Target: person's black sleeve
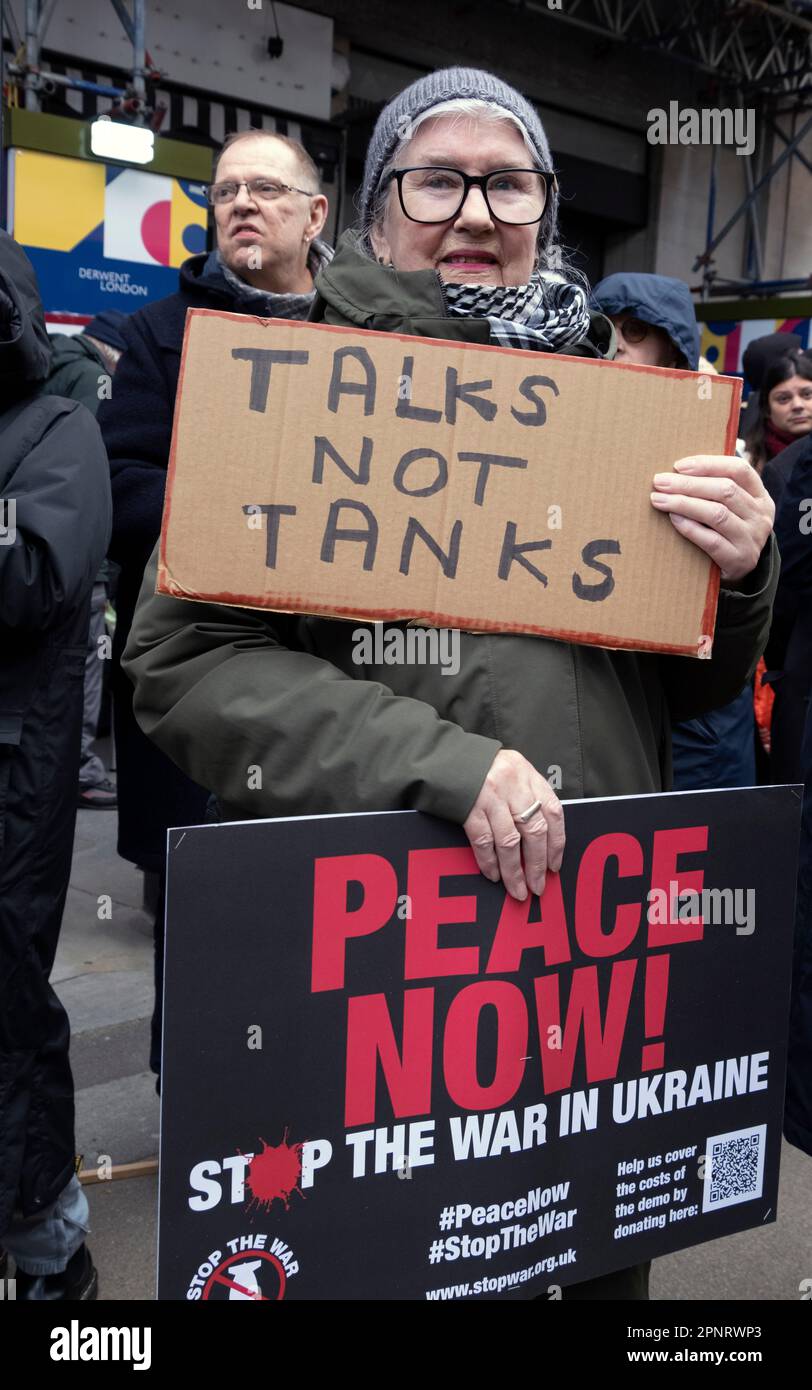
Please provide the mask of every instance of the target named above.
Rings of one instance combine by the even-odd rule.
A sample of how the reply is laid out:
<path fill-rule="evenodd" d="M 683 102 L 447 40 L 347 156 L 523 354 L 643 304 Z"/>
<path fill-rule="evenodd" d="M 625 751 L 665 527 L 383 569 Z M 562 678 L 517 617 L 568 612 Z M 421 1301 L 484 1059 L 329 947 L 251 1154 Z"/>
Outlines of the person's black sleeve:
<path fill-rule="evenodd" d="M 775 520 L 775 532 L 781 556 L 781 575 L 779 590 L 781 606 L 796 609 L 801 602 L 809 602 L 812 597 L 812 435 L 805 450 L 797 460 L 785 488 L 783 498 Z"/>
<path fill-rule="evenodd" d="M 42 397 L 28 408 L 33 443 L 25 457 L 4 484 L 5 500 L 14 502 L 14 521 L 0 541 L 0 626 L 17 631 L 40 631 L 51 627 L 90 590 L 106 551 L 111 529 L 111 501 L 106 454 L 96 420 L 84 406 L 59 398 Z"/>
<path fill-rule="evenodd" d="M 762 481 L 776 508 L 776 516 L 780 509 L 788 480 L 797 462 L 803 455 L 808 446 L 809 440 L 805 437 L 788 446 L 766 463 L 762 473 Z"/>
<path fill-rule="evenodd" d="M 738 696 L 753 674 L 766 645 L 779 570 L 779 557 L 774 535 L 771 533 L 754 570 L 733 586 L 720 589 L 711 658 L 706 660 L 679 656 L 665 656 L 660 659 L 661 673 L 672 722 L 682 722 L 725 705 Z"/>

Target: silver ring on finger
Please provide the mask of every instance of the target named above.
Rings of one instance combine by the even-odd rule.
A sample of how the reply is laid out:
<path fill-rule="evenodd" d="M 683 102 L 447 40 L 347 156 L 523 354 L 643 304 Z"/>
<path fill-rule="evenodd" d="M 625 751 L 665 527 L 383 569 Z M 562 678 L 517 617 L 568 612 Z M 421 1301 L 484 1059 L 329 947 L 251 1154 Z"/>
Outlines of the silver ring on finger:
<path fill-rule="evenodd" d="M 514 816 L 513 819 L 518 824 L 526 824 L 542 807 L 542 800 L 536 800 L 523 812 Z"/>

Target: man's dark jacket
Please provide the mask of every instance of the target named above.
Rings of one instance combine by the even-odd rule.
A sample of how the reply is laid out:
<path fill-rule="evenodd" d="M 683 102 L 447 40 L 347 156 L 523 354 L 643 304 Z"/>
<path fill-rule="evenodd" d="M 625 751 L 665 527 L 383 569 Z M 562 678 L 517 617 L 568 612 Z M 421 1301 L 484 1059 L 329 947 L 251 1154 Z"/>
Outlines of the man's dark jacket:
<path fill-rule="evenodd" d="M 15 504 L 14 526 L 0 536 L 0 997 L 0 1241 L 16 1203 L 27 1216 L 53 1203 L 70 1178 L 74 1167 L 73 1086 L 68 1057 L 69 1021 L 48 980 L 53 964 L 70 872 L 79 769 L 84 677 L 92 586 L 110 536 L 111 510 L 107 462 L 96 421 L 82 405 L 41 393 L 50 365 L 50 351 L 36 279 L 28 258 L 8 235 L 0 231 L 0 497 Z"/>
<path fill-rule="evenodd" d="M 761 475 L 763 484 L 773 500 L 777 514 L 781 506 L 785 489 L 796 463 L 800 457 L 807 453 L 811 436 L 804 435 L 777 454 L 765 464 Z"/>
<path fill-rule="evenodd" d="M 187 308 L 198 307 L 236 312 L 247 310 L 221 276 L 203 276 L 206 252 L 186 260 L 180 271 L 178 291 L 130 315 L 120 329 L 127 344 L 115 374 L 111 399 L 102 403 L 98 418 L 108 453 L 113 501 L 113 533 L 109 554 L 121 567 L 117 590 L 112 682 L 118 781 L 118 851 L 124 857 L 156 873 L 162 868 L 167 826 L 203 822 L 208 794 L 183 774 L 140 730 L 132 714 L 132 684 L 121 675 L 120 659 L 128 637 L 144 569 L 160 531 L 175 400 Z"/>
<path fill-rule="evenodd" d="M 812 439 L 808 439 L 805 453 L 798 459 L 784 491 L 782 503 L 776 517 L 775 529 L 782 559 L 780 594 L 782 616 L 796 614 L 791 642 L 794 673 L 799 681 L 797 709 L 805 712 L 805 730 L 799 756 L 801 776 L 805 783 L 801 836 L 786 1103 L 784 1130 L 787 1139 L 812 1156 L 812 723 L 809 673 L 812 668 L 812 632 L 808 616 L 812 610 L 812 512 L 809 505 L 812 495 Z M 800 678 L 805 669 L 807 679 L 805 700 L 801 693 Z"/>
<path fill-rule="evenodd" d="M 801 755 L 804 788 L 796 910 L 795 939 L 784 1130 L 785 1138 L 812 1157 L 812 716 L 808 711 Z"/>
<path fill-rule="evenodd" d="M 812 688 L 812 604 L 802 582 L 812 540 L 808 530 L 812 520 L 812 511 L 799 509 L 799 504 L 812 497 L 812 434 L 790 446 L 771 462 L 778 493 L 775 528 L 782 559 L 782 571 L 776 596 L 772 625 L 765 655 L 769 681 L 775 692 L 771 724 L 770 773 L 773 782 L 797 782 L 804 779 L 801 748 Z"/>

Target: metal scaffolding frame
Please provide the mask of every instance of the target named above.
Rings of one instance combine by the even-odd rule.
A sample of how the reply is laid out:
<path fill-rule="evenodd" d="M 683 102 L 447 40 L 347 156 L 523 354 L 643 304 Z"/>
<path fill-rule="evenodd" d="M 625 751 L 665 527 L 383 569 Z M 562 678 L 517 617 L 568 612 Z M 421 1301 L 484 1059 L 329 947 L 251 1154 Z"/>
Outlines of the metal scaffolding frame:
<path fill-rule="evenodd" d="M 557 0 L 561 7 L 543 0 L 501 0 L 515 8 L 547 15 L 559 24 L 570 25 L 600 37 L 657 52 L 716 79 L 723 86 L 750 98 L 771 94 L 793 105 L 812 103 L 812 3 L 808 0 Z"/>
<path fill-rule="evenodd" d="M 40 57 L 49 25 L 59 0 L 24 0 L 24 32 L 20 30 L 11 7 L 11 0 L 0 0 L 0 50 L 3 38 L 8 35 L 15 57 L 12 62 L 0 63 L 6 73 L 22 80 L 27 111 L 41 110 L 41 93 L 51 91 L 57 86 L 113 97 L 116 104 L 114 110 L 132 120 L 141 122 L 148 113 L 146 98 L 146 80 L 157 75 L 145 46 L 145 24 L 146 0 L 132 0 L 132 14 L 122 0 L 109 0 L 133 48 L 132 83 L 126 88 L 110 87 L 40 69 Z"/>
<path fill-rule="evenodd" d="M 763 281 L 763 248 L 757 208 L 758 198 L 788 161 L 795 157 L 809 174 L 812 164 L 799 147 L 812 128 L 811 118 L 790 138 L 779 123 L 782 116 L 796 116 L 812 108 L 812 0 L 501 0 L 512 8 L 547 16 L 605 41 L 622 43 L 664 57 L 707 78 L 717 104 L 720 100 L 739 107 L 755 106 L 767 129 L 780 139 L 784 148 L 768 168 L 757 172 L 749 155 L 741 158 L 746 190 L 741 203 L 719 232 L 713 231 L 716 197 L 716 151 L 714 147 L 709 183 L 706 245 L 696 257 L 692 270 L 702 270 L 702 297 L 723 293 L 765 293 L 811 287 L 812 281 Z M 754 274 L 722 287 L 713 268 L 713 252 L 746 214 L 749 228 L 748 268 Z"/>
<path fill-rule="evenodd" d="M 812 130 L 812 116 L 811 114 L 792 140 L 779 131 L 786 146 L 757 182 L 754 184 L 749 156 L 744 161 L 746 178 L 748 186 L 747 195 L 719 232 L 714 235 L 712 231 L 713 219 L 712 210 L 709 210 L 708 234 L 706 248 L 696 259 L 692 268 L 696 271 L 702 268 L 707 272 L 711 267 L 712 254 L 745 213 L 754 214 L 755 203 L 759 195 L 789 159 L 797 155 L 808 168 L 808 162 L 800 154 L 799 145 Z M 754 239 L 756 274 L 752 282 L 744 281 L 737 284 L 737 288 L 747 287 L 754 288 L 761 283 L 762 261 L 759 229 L 754 215 L 751 215 L 751 231 Z M 704 286 L 706 293 L 710 292 L 713 276 L 706 274 Z M 770 282 L 773 287 L 783 282 Z M 711 181 L 713 190 L 714 177 L 712 172 Z M 716 196 L 712 191 L 711 198 Z"/>

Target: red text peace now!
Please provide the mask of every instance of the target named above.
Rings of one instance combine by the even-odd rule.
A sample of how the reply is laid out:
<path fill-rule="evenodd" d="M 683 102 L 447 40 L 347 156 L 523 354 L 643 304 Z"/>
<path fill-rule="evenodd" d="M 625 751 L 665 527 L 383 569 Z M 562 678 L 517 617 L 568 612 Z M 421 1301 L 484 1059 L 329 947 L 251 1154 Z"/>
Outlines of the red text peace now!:
<path fill-rule="evenodd" d="M 570 1087 L 577 1048 L 583 1030 L 588 1084 L 616 1076 L 637 969 L 647 971 L 646 988 L 654 986 L 664 1016 L 668 977 L 668 956 L 613 961 L 605 1008 L 601 1004 L 597 965 L 581 965 L 571 971 L 568 1001 L 562 1013 L 558 967 L 572 963 L 573 954 L 601 961 L 629 950 L 645 920 L 648 950 L 702 940 L 703 919 L 644 920 L 644 847 L 628 832 L 598 836 L 584 848 L 577 870 L 572 925 L 568 924 L 559 875 L 549 873 L 543 898 L 518 901 L 506 895 L 487 958 L 480 945 L 440 946 L 439 926 L 477 922 L 477 896 L 440 895 L 442 880 L 479 873 L 470 848 L 415 850 L 408 855 L 407 894 L 412 909 L 404 924 L 404 982 L 462 976 L 513 974 L 521 968 L 525 951 L 539 952 L 543 975 L 522 977 L 523 988 L 504 979 L 484 979 L 461 988 L 448 1006 L 443 1033 L 443 1075 L 452 1103 L 470 1111 L 504 1106 L 518 1093 L 529 1057 L 530 1009 L 538 1029 L 538 1047 L 533 1050 L 546 1094 Z M 435 1031 L 435 988 L 406 989 L 403 1001 L 401 1043 L 398 1047 L 386 995 L 379 993 L 349 997 L 345 1121 L 348 1126 L 371 1123 L 375 1118 L 379 1060 L 396 1118 L 430 1112 Z M 397 874 L 388 859 L 375 853 L 320 858 L 315 864 L 311 987 L 314 993 L 344 989 L 348 943 L 385 930 L 399 931 Z M 707 851 L 707 825 L 652 832 L 650 886 L 671 897 L 675 889 L 702 892 L 704 869 L 679 870 L 679 856 Z M 481 1084 L 477 1063 L 480 1014 L 489 1005 L 497 1012 L 497 1042 L 493 1078 Z M 610 930 L 603 931 L 602 911 L 610 861 L 614 861 L 612 899 L 616 904 Z M 643 1051 L 643 1069 L 662 1064 L 663 1044 L 657 1043 Z M 364 895 L 358 908 L 347 908 L 349 884 L 360 884 Z M 558 1030 L 558 1046 L 544 1046 L 549 1029 Z M 624 894 L 618 880 L 628 880 L 628 901 L 616 902 Z M 539 904 L 539 917 L 530 921 L 532 905 Z"/>

